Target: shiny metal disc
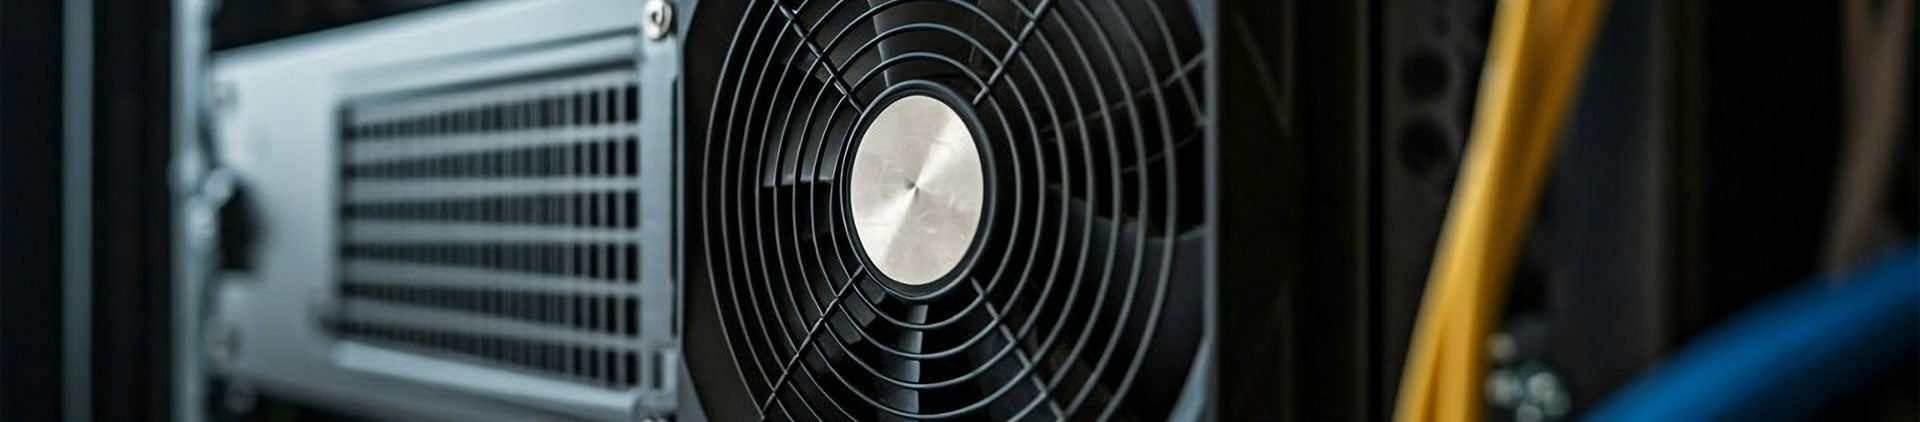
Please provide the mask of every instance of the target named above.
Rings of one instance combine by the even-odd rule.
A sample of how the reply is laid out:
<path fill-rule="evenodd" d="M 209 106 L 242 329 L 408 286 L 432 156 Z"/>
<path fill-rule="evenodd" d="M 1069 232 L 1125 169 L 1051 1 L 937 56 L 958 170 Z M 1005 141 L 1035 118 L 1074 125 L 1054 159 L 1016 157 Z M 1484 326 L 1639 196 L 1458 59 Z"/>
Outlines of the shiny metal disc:
<path fill-rule="evenodd" d="M 955 110 L 943 102 L 923 95 L 912 95 L 894 101 L 878 114 L 862 137 L 853 159 L 849 185 L 849 204 L 859 240 L 878 271 L 892 279 L 908 285 L 922 285 L 938 279 L 952 270 L 966 254 L 979 226 L 983 208 L 984 181 L 980 157 L 970 129 Z"/>

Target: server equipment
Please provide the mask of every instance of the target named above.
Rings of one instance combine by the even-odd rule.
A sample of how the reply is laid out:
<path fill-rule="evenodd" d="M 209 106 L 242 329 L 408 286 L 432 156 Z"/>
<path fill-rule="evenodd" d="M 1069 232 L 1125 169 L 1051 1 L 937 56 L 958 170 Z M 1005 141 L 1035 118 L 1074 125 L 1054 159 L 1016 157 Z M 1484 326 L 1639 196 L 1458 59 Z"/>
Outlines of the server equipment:
<path fill-rule="evenodd" d="M 1707 363 L 1732 352 L 1684 352 L 1697 336 L 1756 302 L 1781 312 L 1830 310 L 1811 300 L 1762 299 L 1817 273 L 1858 297 L 1908 299 L 1895 270 L 1843 271 L 1915 232 L 1913 114 L 1861 114 L 1842 129 L 1841 100 L 1900 110 L 1899 68 L 1898 19 L 1842 40 L 1838 7 L 1625 0 L 1580 5 L 1578 43 L 1543 50 L 1521 25 L 1495 32 L 1498 13 L 1548 1 L 1040 0 L 823 0 L 323 1 L 283 11 L 322 22 L 282 27 L 268 2 L 174 1 L 173 150 L 165 168 L 170 206 L 171 243 L 172 328 L 176 416 L 243 420 L 271 415 L 462 420 L 1382 420 L 1393 417 L 1403 372 L 1488 389 L 1446 404 L 1492 420 L 1557 421 L 1603 408 L 1610 415 L 1662 415 L 1663 383 L 1634 379 L 1672 355 Z M 1528 157 L 1527 224 L 1481 225 L 1503 244 L 1510 291 L 1469 289 L 1474 338 L 1448 344 L 1448 360 L 1410 352 L 1423 300 L 1442 300 L 1425 283 L 1463 186 L 1489 187 L 1507 179 L 1461 175 L 1482 142 L 1476 106 L 1545 103 L 1485 100 L 1521 79 L 1500 58 L 1555 51 L 1555 121 L 1532 137 L 1558 146 Z M 1909 329 L 1880 348 L 1831 347 L 1806 353 L 1892 372 L 1837 381 L 1812 369 L 1757 381 L 1876 385 L 1876 410 L 1790 409 L 1833 418 L 1910 420 L 1912 353 L 1856 354 L 1916 344 Z M 1864 323 L 1795 332 L 1895 332 L 1904 301 L 1845 307 Z M 1741 40 L 1804 56 L 1848 44 L 1847 61 L 1782 60 Z M 130 210 L 101 210 L 103 240 L 126 228 Z M 1820 22 L 1776 32 L 1772 22 L 1817 10 Z M 1803 140 L 1843 134 L 1884 140 L 1841 147 Z M 1483 364 L 1485 371 L 1433 372 L 1440 361 Z M 1846 6 L 1911 10 L 1896 1 Z"/>

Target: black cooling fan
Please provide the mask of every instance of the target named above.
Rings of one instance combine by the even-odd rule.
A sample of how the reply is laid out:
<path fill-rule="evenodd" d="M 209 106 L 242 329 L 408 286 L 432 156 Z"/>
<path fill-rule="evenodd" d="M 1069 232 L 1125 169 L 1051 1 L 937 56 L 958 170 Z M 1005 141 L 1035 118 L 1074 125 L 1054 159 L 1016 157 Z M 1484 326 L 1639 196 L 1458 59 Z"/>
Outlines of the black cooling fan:
<path fill-rule="evenodd" d="M 1204 150 L 1209 129 L 1204 76 L 1209 55 L 1192 5 L 1182 0 L 897 0 L 707 1 L 699 5 L 688 41 L 689 65 L 685 206 L 688 362 L 705 407 L 719 418 L 827 420 L 968 419 L 1165 419 L 1175 414 L 1195 372 L 1203 334 L 1204 245 L 1213 232 L 1205 215 Z"/>

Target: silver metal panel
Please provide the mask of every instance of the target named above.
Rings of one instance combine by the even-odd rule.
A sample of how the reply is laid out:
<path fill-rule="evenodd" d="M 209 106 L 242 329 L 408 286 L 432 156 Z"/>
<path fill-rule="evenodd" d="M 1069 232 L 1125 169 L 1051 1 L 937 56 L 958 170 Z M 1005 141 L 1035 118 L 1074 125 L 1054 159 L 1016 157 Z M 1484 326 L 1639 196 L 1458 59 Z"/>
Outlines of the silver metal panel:
<path fill-rule="evenodd" d="M 91 327 L 92 303 L 92 196 L 92 80 L 88 77 L 68 77 L 63 83 L 62 113 L 65 119 L 61 130 L 66 135 L 62 145 L 63 173 L 66 189 L 63 195 L 62 264 L 62 380 L 62 413 L 66 421 L 92 421 Z M 94 11 L 92 0 L 65 1 L 63 13 L 63 70 L 69 75 L 92 75 L 92 18 Z"/>
<path fill-rule="evenodd" d="M 255 195 L 263 231 L 253 272 L 218 276 L 205 327 L 210 342 L 230 341 L 232 354 L 211 353 L 210 370 L 261 391 L 370 416 L 470 420 L 551 419 L 556 416 L 612 420 L 667 413 L 677 406 L 677 379 L 678 359 L 671 244 L 673 100 L 678 69 L 677 42 L 638 37 L 641 6 L 637 0 L 577 0 L 564 2 L 484 1 L 447 6 L 214 55 L 211 82 L 224 97 L 211 118 L 218 162 L 234 171 Z M 342 148 L 339 141 L 350 135 L 370 139 L 389 135 L 342 131 L 353 116 L 398 115 L 484 98 L 503 98 L 550 88 L 546 83 L 592 84 L 635 79 L 637 71 L 640 123 L 620 123 L 538 133 L 502 131 L 388 139 L 377 147 Z M 640 242 L 636 265 L 638 282 L 611 282 L 585 274 L 388 259 L 338 257 L 342 243 L 463 242 L 482 245 L 538 243 L 552 240 Z M 342 183 L 344 165 L 366 168 L 505 150 L 586 145 L 637 133 L 637 174 L 568 178 L 530 176 L 499 180 L 393 178 Z M 461 332 L 547 338 L 639 351 L 641 381 L 624 388 L 578 377 L 558 376 L 500 362 L 534 362 L 531 346 L 480 348 L 468 355 L 419 345 L 448 345 Z M 637 205 L 603 218 L 636 213 L 634 225 L 555 226 L 525 212 L 531 220 L 499 221 L 460 213 L 472 203 L 409 208 L 376 206 L 437 200 L 475 200 L 542 193 L 612 192 L 637 191 Z M 483 299 L 537 293 L 635 297 L 642 328 L 620 320 L 604 301 L 591 324 L 602 324 L 598 331 L 554 323 L 530 313 L 541 308 L 528 300 Z M 422 342 L 340 341 L 327 320 L 337 318 L 338 325 L 398 321 L 425 328 Z M 356 211 L 386 216 L 341 225 L 344 204 L 370 206 Z M 499 163 L 435 161 L 437 171 L 457 173 Z M 578 64 L 609 60 L 628 62 L 549 78 Z M 339 296 L 349 287 L 367 290 L 378 297 L 347 300 Z M 597 359 L 624 372 L 625 359 Z M 426 224 L 404 220 L 422 216 L 445 219 Z M 349 103 L 368 107 L 344 112 Z"/>
<path fill-rule="evenodd" d="M 489 54 L 470 55 L 349 73 L 352 87 L 381 86 L 388 90 L 354 94 L 341 102 L 341 147 L 348 158 L 339 164 L 342 184 L 340 253 L 343 259 L 373 259 L 567 277 L 619 287 L 590 292 L 577 289 L 495 289 L 457 279 L 439 279 L 440 287 L 393 281 L 391 277 L 359 278 L 350 272 L 341 277 L 338 333 L 342 339 L 411 350 L 423 356 L 464 361 L 494 369 L 520 372 L 608 391 L 628 391 L 655 375 L 647 365 L 654 353 L 637 340 L 643 332 L 668 331 L 664 322 L 640 319 L 637 261 L 642 250 L 637 230 L 638 93 L 630 33 Z M 477 388 L 491 380 L 441 372 L 433 379 L 458 388 Z M 549 397 L 545 403 L 581 399 L 537 388 L 515 396 Z M 363 365 L 367 370 L 392 375 L 415 369 L 399 363 Z M 416 279 L 451 273 L 404 274 Z"/>
<path fill-rule="evenodd" d="M 193 209 L 197 201 L 191 197 L 206 165 L 201 133 L 207 60 L 207 34 L 212 0 L 172 0 L 171 24 L 173 39 L 170 68 L 174 71 L 168 84 L 172 99 L 171 118 L 173 156 L 170 161 L 169 200 L 176 212 L 168 225 L 171 229 L 173 272 L 169 301 L 172 306 L 170 325 L 173 331 L 170 347 L 172 353 L 173 419 L 183 421 L 208 420 L 202 404 L 206 403 L 208 367 L 204 363 L 205 338 L 202 328 L 210 311 L 212 294 L 207 290 L 210 262 L 207 258 L 206 238 L 194 235 L 192 220 L 200 210 Z"/>
<path fill-rule="evenodd" d="M 604 402 L 624 400 L 624 393 L 551 380 L 547 378 L 530 376 L 508 371 L 502 371 L 485 366 L 423 356 L 378 347 L 349 343 L 337 350 L 339 359 L 344 367 L 365 370 L 384 370 L 397 365 L 401 369 L 393 375 L 423 382 L 444 383 L 448 374 L 461 374 L 465 377 L 460 389 L 491 396 L 516 398 L 530 400 L 558 400 L 588 407 Z M 628 409 L 609 409 L 605 415 L 597 415 L 598 419 L 625 419 Z"/>
<path fill-rule="evenodd" d="M 481 310 L 446 310 L 453 307 L 436 304 L 412 304 L 390 299 L 392 295 L 363 295 L 367 298 L 348 299 L 342 306 L 350 309 L 341 323 L 349 325 L 361 324 L 415 331 L 427 336 L 450 334 L 557 344 L 566 344 L 568 348 L 587 348 L 602 349 L 633 348 L 638 342 L 631 337 L 604 332 L 609 330 L 571 326 L 556 327 L 515 318 L 492 316 L 500 312 Z M 413 347 L 431 356 L 448 348 L 428 346 L 429 341 L 398 342 L 399 346 L 422 345 Z M 589 317 L 600 320 L 594 324 L 617 322 L 606 320 L 604 313 L 595 309 Z M 619 362 L 600 362 L 600 356 L 589 356 L 592 366 L 613 365 Z M 572 378 L 587 379 L 600 378 L 596 373 Z M 415 294 L 416 299 L 425 299 L 431 294 Z M 483 357 L 482 361 L 499 361 L 504 359 Z M 433 301 L 429 299 L 417 303 Z"/>

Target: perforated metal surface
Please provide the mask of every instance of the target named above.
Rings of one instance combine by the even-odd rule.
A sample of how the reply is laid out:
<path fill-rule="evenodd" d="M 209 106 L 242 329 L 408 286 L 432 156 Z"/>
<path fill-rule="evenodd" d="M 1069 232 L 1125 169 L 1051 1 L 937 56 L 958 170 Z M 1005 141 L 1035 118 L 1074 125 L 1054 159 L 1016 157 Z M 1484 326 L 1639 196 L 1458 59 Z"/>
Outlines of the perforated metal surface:
<path fill-rule="evenodd" d="M 340 316 L 337 333 L 345 339 L 615 389 L 631 388 L 658 371 L 640 342 L 639 125 L 637 72 L 627 66 L 610 66 L 359 97 L 347 101 L 342 108 L 339 274 Z"/>

